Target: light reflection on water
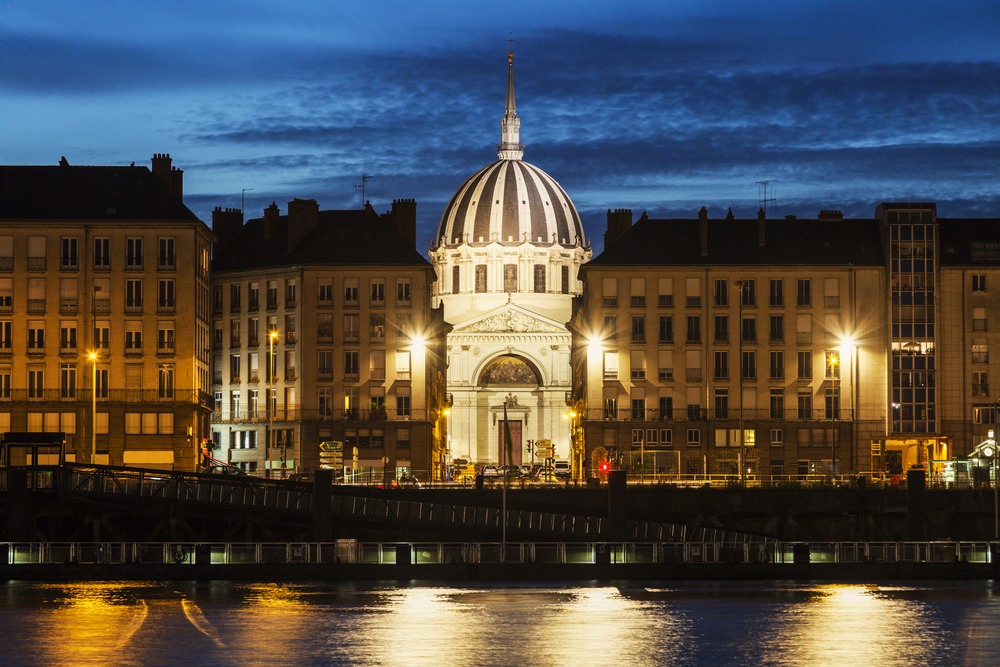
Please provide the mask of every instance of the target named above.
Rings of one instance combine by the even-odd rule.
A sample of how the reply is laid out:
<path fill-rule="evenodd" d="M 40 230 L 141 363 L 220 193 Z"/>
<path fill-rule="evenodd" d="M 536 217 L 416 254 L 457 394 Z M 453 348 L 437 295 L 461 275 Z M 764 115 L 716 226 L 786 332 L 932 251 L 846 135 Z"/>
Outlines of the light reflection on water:
<path fill-rule="evenodd" d="M 468 586 L 372 585 L 114 582 L 54 584 L 11 582 L 0 586 L 0 629 L 5 637 L 0 664 L 72 666 L 81 665 L 385 665 L 782 665 L 995 665 L 1000 651 L 1000 605 L 991 582 L 877 586 L 769 583 L 683 583 L 645 587 L 508 585 Z"/>

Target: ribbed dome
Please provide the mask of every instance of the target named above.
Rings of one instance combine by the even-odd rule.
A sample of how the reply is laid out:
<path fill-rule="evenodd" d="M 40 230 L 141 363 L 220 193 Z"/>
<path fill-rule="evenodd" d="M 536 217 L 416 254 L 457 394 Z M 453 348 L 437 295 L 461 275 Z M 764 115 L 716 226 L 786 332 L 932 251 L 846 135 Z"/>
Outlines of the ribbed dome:
<path fill-rule="evenodd" d="M 557 182 L 540 169 L 519 159 L 502 159 L 483 168 L 466 181 L 452 198 L 445 210 L 439 226 L 436 241 L 445 245 L 490 243 L 496 241 L 506 245 L 516 245 L 527 241 L 533 244 L 550 245 L 554 243 L 569 247 L 584 243 L 582 227 L 578 212 L 567 194 Z"/>

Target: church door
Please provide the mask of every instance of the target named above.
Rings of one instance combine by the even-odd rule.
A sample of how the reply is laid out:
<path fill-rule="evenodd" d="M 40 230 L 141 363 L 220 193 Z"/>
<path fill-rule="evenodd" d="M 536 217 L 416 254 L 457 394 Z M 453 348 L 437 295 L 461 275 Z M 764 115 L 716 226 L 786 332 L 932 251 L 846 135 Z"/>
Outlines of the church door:
<path fill-rule="evenodd" d="M 512 460 L 506 464 L 511 465 L 521 465 L 522 461 L 522 422 L 511 420 L 505 423 L 510 425 L 510 429 L 512 448 Z M 498 464 L 505 464 L 505 460 L 504 420 L 499 420 L 499 431 Z"/>

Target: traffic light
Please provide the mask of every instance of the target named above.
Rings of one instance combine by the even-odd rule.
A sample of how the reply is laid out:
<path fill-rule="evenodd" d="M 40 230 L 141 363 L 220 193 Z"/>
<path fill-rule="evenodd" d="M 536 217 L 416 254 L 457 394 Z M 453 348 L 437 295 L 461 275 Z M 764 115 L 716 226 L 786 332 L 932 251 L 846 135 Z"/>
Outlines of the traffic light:
<path fill-rule="evenodd" d="M 608 461 L 601 461 L 600 465 L 599 467 L 601 472 L 606 474 L 609 470 L 610 469 L 610 465 Z"/>

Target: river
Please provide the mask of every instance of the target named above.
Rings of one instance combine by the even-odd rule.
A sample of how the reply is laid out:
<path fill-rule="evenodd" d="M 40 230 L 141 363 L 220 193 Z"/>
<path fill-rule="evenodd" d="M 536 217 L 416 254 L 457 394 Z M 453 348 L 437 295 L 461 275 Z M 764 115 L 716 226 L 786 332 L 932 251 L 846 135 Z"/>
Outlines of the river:
<path fill-rule="evenodd" d="M 812 584 L 784 582 L 579 585 L 358 584 L 203 582 L 111 582 L 45 583 L 12 581 L 0 585 L 0 627 L 4 636 L 0 664 L 62 666 L 89 665 L 241 665 L 311 666 L 316 665 L 566 665 L 576 667 L 636 665 L 726 666 L 749 665 L 996 665 L 1000 655 L 1000 597 L 992 582 L 954 583 Z"/>

